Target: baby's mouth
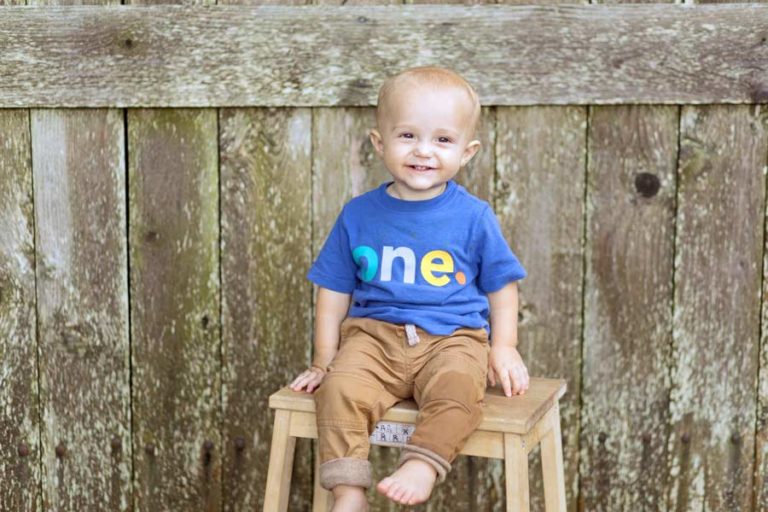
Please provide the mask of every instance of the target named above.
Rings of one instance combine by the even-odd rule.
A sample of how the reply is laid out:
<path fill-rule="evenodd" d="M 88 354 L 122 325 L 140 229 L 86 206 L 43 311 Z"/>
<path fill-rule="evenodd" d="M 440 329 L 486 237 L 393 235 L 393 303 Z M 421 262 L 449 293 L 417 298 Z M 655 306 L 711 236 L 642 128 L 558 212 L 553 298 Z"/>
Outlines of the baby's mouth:
<path fill-rule="evenodd" d="M 424 171 L 431 170 L 435 169 L 433 167 L 425 166 L 414 165 L 410 165 L 409 167 L 418 171 Z"/>

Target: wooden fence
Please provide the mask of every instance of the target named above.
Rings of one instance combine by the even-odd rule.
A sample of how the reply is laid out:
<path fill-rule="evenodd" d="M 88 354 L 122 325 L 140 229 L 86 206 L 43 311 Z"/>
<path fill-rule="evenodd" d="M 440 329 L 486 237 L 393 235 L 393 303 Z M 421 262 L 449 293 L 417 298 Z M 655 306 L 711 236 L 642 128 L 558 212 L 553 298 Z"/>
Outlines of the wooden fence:
<path fill-rule="evenodd" d="M 495 208 L 509 241 L 530 274 L 521 284 L 520 349 L 532 375 L 567 378 L 562 430 L 569 511 L 768 510 L 768 345 L 762 323 L 768 315 L 765 244 L 768 70 L 768 8 L 759 4 L 653 5 L 445 6 L 49 6 L 0 8 L 0 510 L 259 511 L 263 500 L 272 417 L 265 399 L 310 361 L 313 290 L 305 275 L 343 202 L 388 178 L 367 140 L 378 85 L 386 75 L 412 65 L 434 63 L 454 67 L 476 85 L 483 102 L 482 151 L 458 179 Z M 502 466 L 497 462 L 463 457 L 423 511 L 503 511 Z M 313 458 L 310 442 L 299 442 L 290 511 L 310 510 Z M 371 454 L 377 479 L 397 460 L 395 450 L 375 448 Z M 543 510 L 539 461 L 532 456 L 532 510 Z M 373 511 L 398 509 L 371 493 Z"/>

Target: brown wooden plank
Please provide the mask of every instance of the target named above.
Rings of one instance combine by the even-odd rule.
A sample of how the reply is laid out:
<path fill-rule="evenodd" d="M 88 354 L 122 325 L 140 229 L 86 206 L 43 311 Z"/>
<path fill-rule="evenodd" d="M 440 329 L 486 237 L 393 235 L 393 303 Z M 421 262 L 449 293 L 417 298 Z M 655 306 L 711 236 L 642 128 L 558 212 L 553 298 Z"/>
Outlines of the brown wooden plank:
<path fill-rule="evenodd" d="M 756 418 L 754 500 L 753 510 L 757 511 L 768 510 L 768 369 L 768 309 L 768 242 L 764 234 L 762 295 L 761 328 L 760 338 L 758 395 Z M 764 132 L 768 132 L 768 112 L 761 106 L 758 111 Z"/>
<path fill-rule="evenodd" d="M 390 179 L 390 175 L 376 154 L 368 136 L 369 130 L 375 127 L 375 108 L 315 108 L 313 112 L 313 203 L 312 207 L 313 225 L 313 258 L 316 257 L 344 203 Z M 397 461 L 398 455 L 395 450 L 373 446 L 369 458 L 372 464 L 374 481 L 378 481 L 389 474 Z M 391 501 L 381 496 L 372 487 L 367 494 L 372 512 L 393 511 L 398 509 Z"/>
<path fill-rule="evenodd" d="M 0 390 L 0 483 L 0 510 L 35 512 L 41 508 L 39 488 L 40 476 L 40 428 L 35 297 L 35 276 L 33 192 L 29 114 L 26 110 L 0 110 L 0 248 Z"/>
<path fill-rule="evenodd" d="M 528 277 L 520 283 L 519 349 L 531 376 L 567 379 L 568 391 L 561 401 L 561 409 L 566 490 L 570 510 L 576 510 L 578 478 L 578 426 L 581 378 L 582 242 L 584 206 L 584 175 L 586 167 L 586 112 L 583 107 L 523 107 L 497 108 L 496 149 L 497 188 L 496 211 L 509 242 L 528 272 Z M 531 510 L 543 510 L 540 461 L 540 452 L 537 448 L 530 455 L 531 494 Z M 503 498 L 503 480 L 495 480 L 492 492 Z"/>
<path fill-rule="evenodd" d="M 43 505 L 45 509 L 66 510 L 79 509 L 128 510 L 130 505 L 131 445 L 130 440 L 128 330 L 124 138 L 122 112 L 114 110 L 84 110 L 76 111 L 36 110 L 31 112 L 31 123 L 36 236 L 36 265 L 42 415 Z"/>
<path fill-rule="evenodd" d="M 221 114 L 222 267 L 224 368 L 224 417 L 223 432 L 226 445 L 224 469 L 225 510 L 262 510 L 264 496 L 271 435 L 273 415 L 266 411 L 268 397 L 291 380 L 309 364 L 312 286 L 305 276 L 311 262 L 311 111 L 307 109 L 222 109 Z M 312 496 L 312 448 L 308 440 L 297 444 L 289 510 L 309 510 Z M 239 437 L 246 446 L 238 451 L 235 443 Z"/>
<path fill-rule="evenodd" d="M 342 207 L 348 200 L 390 180 L 390 175 L 376 154 L 368 135 L 369 130 L 375 127 L 375 108 L 315 108 L 313 112 L 313 172 L 315 176 L 313 183 L 313 259 L 317 255 Z"/>
<path fill-rule="evenodd" d="M 415 510 L 433 511 L 458 510 L 470 512 L 488 509 L 498 502 L 498 496 L 488 492 L 489 484 L 503 485 L 503 474 L 501 461 L 459 455 L 452 465 L 452 469 L 444 483 L 436 487 L 429 501 Z M 456 181 L 467 188 L 469 192 L 486 201 L 492 202 L 495 176 L 495 109 L 483 106 L 477 136 L 482 145 L 480 150 L 464 169 L 457 174 Z"/>
<path fill-rule="evenodd" d="M 585 299 L 580 461 L 581 497 L 586 510 L 662 510 L 665 505 L 664 485 L 669 479 L 666 444 L 669 432 L 669 379 L 672 315 L 672 300 L 678 122 L 678 108 L 670 106 L 592 107 L 589 126 Z"/>
<path fill-rule="evenodd" d="M 187 510 L 218 511 L 221 506 L 220 367 L 219 245 L 217 114 L 213 109 L 128 110 L 129 187 L 133 389 L 133 415 L 135 459 L 135 496 L 137 509 L 150 511 Z"/>
<path fill-rule="evenodd" d="M 162 6 L 98 8 L 89 6 L 36 8 L 6 6 L 0 24 L 0 107 L 47 106 L 367 106 L 376 104 L 376 85 L 399 68 L 427 62 L 452 62 L 477 88 L 484 105 L 665 103 L 738 103 L 765 102 L 768 98 L 768 78 L 762 67 L 768 55 L 763 33 L 768 20 L 768 5 L 740 3 L 713 5 L 611 5 L 515 6 L 407 5 L 393 9 L 388 6 Z"/>
<path fill-rule="evenodd" d="M 269 458 L 269 443 L 272 433 L 272 415 L 264 413 L 264 406 L 270 393 L 293 378 L 301 367 L 308 365 L 312 334 L 311 285 L 305 278 L 311 257 L 311 110 L 274 110 L 228 109 L 221 114 L 223 240 L 227 248 L 222 255 L 224 351 L 239 355 L 224 359 L 225 391 L 224 437 L 229 444 L 236 438 L 255 439 L 251 452 L 229 449 L 225 454 L 223 487 L 226 511 L 261 510 L 263 506 L 267 467 L 262 463 Z M 311 440 L 298 439 L 295 448 L 289 510 L 310 510 L 313 490 L 314 450 Z M 219 0 L 219 4 L 242 5 L 303 5 L 305 0 Z M 228 197 L 227 182 L 237 186 L 246 203 L 234 202 L 236 196 Z M 257 349 L 243 352 L 242 344 L 255 339 Z M 239 269 L 251 267 L 250 279 L 242 279 Z M 266 362 L 276 360 L 281 362 L 272 366 Z"/>
<path fill-rule="evenodd" d="M 749 510 L 752 503 L 752 487 L 757 371 L 760 283 L 760 260 L 762 255 L 765 193 L 766 134 L 755 106 L 683 107 L 681 118 L 678 204 L 675 266 L 673 352 L 675 366 L 672 375 L 671 411 L 672 435 L 670 442 L 672 470 L 669 493 L 671 510 Z"/>

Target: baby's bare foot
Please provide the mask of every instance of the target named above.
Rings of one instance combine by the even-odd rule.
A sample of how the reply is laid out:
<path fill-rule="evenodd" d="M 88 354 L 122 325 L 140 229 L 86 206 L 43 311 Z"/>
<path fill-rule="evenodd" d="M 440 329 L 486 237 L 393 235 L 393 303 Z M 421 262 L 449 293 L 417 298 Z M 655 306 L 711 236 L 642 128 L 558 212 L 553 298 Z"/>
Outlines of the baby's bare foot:
<path fill-rule="evenodd" d="M 379 482 L 376 489 L 379 493 L 398 503 L 406 505 L 412 505 L 424 502 L 428 499 L 436 480 L 437 474 L 434 468 L 426 462 L 418 459 L 410 459 L 400 466 L 393 474 Z"/>
<path fill-rule="evenodd" d="M 343 485 L 338 485 L 333 488 L 334 504 L 331 512 L 364 512 L 368 511 L 368 505 L 365 491 L 362 487 Z"/>

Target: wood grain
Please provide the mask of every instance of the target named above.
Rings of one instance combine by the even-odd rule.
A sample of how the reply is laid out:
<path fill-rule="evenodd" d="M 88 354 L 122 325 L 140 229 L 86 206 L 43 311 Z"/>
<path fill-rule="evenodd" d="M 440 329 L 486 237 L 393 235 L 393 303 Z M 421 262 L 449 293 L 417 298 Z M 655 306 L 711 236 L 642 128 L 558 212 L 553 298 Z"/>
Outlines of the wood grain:
<path fill-rule="evenodd" d="M 41 478 L 40 459 L 40 423 L 37 355 L 33 191 L 29 113 L 24 110 L 0 110 L 0 233 L 0 352 L 0 469 L 0 480 L 3 484 L 0 493 L 0 510 L 11 510 L 21 512 L 35 512 L 40 510 L 41 502 L 38 484 Z"/>
<path fill-rule="evenodd" d="M 760 286 L 760 275 L 765 197 L 766 132 L 754 106 L 684 107 L 681 114 L 675 269 L 673 333 L 673 356 L 676 363 L 672 373 L 671 416 L 672 436 L 669 442 L 673 478 L 669 483 L 670 509 L 749 510 L 752 504 L 752 473 L 754 465 Z"/>
<path fill-rule="evenodd" d="M 496 161 L 497 177 L 495 205 L 505 236 L 529 275 L 519 285 L 519 350 L 531 376 L 566 378 L 569 390 L 561 401 L 566 490 L 570 510 L 575 510 L 578 493 L 578 441 L 581 382 L 582 280 L 583 251 L 582 244 L 586 158 L 586 109 L 573 107 L 522 107 L 496 108 L 497 124 Z M 531 510 L 543 510 L 543 489 L 539 478 L 533 478 L 531 484 Z M 541 475 L 539 449 L 531 455 L 531 475 Z"/>
<path fill-rule="evenodd" d="M 589 126 L 585 301 L 581 428 L 581 493 L 585 509 L 655 511 L 665 507 L 664 484 L 670 479 L 666 446 L 669 428 L 669 370 L 671 363 L 672 300 L 678 124 L 678 108 L 657 106 L 592 107 Z"/>
<path fill-rule="evenodd" d="M 314 108 L 313 113 L 313 203 L 312 207 L 313 229 L 313 260 L 317 256 L 344 204 L 349 200 L 389 180 L 390 176 L 374 149 L 369 139 L 369 130 L 376 127 L 375 108 Z M 398 455 L 394 450 L 373 446 L 370 453 L 374 482 L 390 474 L 396 464 Z M 371 512 L 393 511 L 398 509 L 393 502 L 383 497 L 372 488 L 367 492 Z"/>
<path fill-rule="evenodd" d="M 43 509 L 70 510 L 77 509 L 126 510 L 130 508 L 131 445 L 130 440 L 129 370 L 124 138 L 122 113 L 115 110 L 82 110 L 76 111 L 36 110 L 31 112 L 31 129 L 36 235 L 36 264 L 42 424 Z"/>
<path fill-rule="evenodd" d="M 221 364 L 220 341 L 219 216 L 217 122 L 215 109 L 165 110 L 141 109 L 128 111 L 129 182 L 131 294 L 133 440 L 135 449 L 135 507 L 146 511 L 191 510 L 219 511 L 221 507 L 221 477 L 220 392 Z"/>
<path fill-rule="evenodd" d="M 759 372 L 755 436 L 755 462 L 754 495 L 753 510 L 768 510 L 768 278 L 768 239 L 763 233 L 763 258 L 761 308 L 761 324 L 759 358 Z M 756 112 L 763 126 L 764 133 L 768 133 L 768 111 L 761 106 Z"/>
<path fill-rule="evenodd" d="M 307 109 L 266 109 L 222 109 L 220 117 L 221 148 L 223 333 L 224 379 L 224 414 L 223 435 L 226 442 L 224 477 L 227 510 L 262 510 L 265 488 L 273 417 L 265 409 L 269 395 L 297 376 L 310 363 L 312 286 L 305 276 L 311 262 L 311 111 Z M 312 492 L 312 449 L 308 440 L 297 444 L 290 510 L 310 509 Z M 238 450 L 233 442 L 239 438 L 245 442 L 245 448 Z"/>
<path fill-rule="evenodd" d="M 768 19 L 768 5 L 744 3 L 712 5 L 657 5 L 467 6 L 453 5 L 355 6 L 223 6 L 5 7 L 0 26 L 0 107 L 38 106 L 137 107 L 236 106 L 374 106 L 377 84 L 395 71 L 412 65 L 450 63 L 476 87 L 484 105 L 668 103 L 747 103 L 768 101 L 768 79 L 764 67 L 768 52 L 763 35 Z"/>

